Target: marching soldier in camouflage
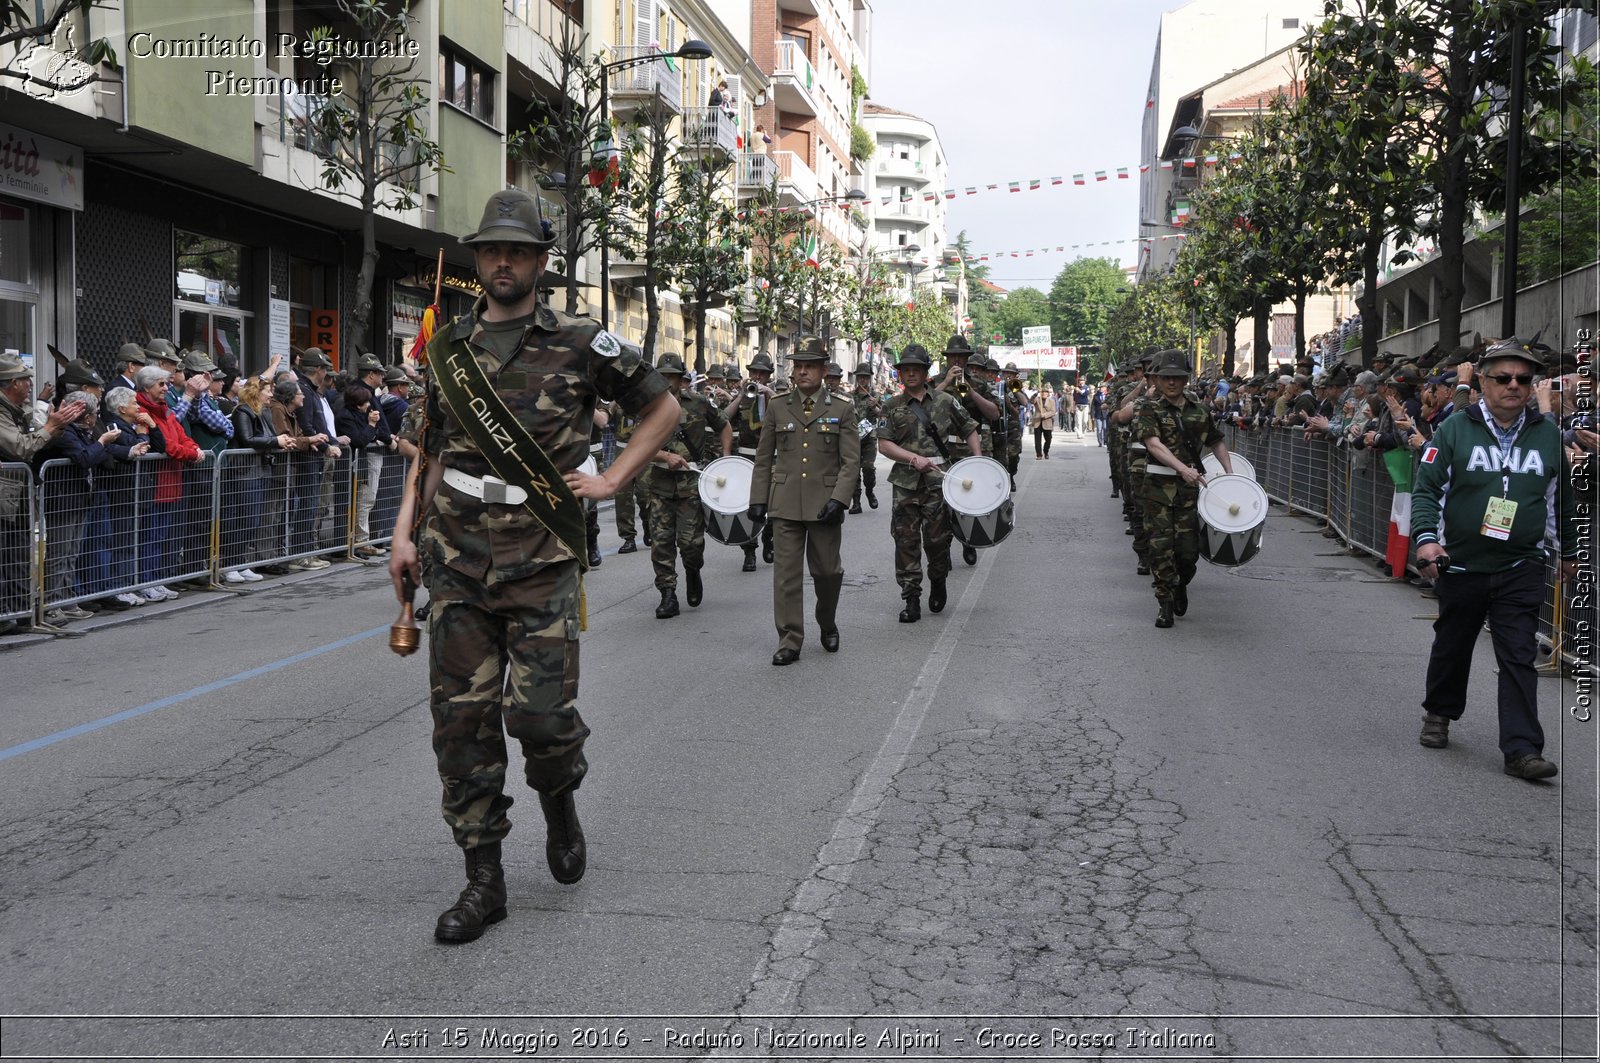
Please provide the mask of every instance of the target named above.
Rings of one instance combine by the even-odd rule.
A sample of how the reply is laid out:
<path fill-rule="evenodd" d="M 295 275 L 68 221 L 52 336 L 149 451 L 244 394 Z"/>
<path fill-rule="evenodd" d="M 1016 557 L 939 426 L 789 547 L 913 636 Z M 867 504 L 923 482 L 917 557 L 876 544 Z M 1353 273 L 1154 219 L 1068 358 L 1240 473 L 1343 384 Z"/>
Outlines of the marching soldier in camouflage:
<path fill-rule="evenodd" d="M 1020 371 L 1015 362 L 1005 364 L 1001 385 L 1010 431 L 1008 437 L 1006 464 L 1012 480 L 1012 491 L 1016 490 L 1015 478 L 1019 468 L 1023 447 L 1022 411 L 1025 400 L 1020 380 Z"/>
<path fill-rule="evenodd" d="M 678 616 L 676 557 L 682 553 L 687 605 L 697 607 L 703 599 L 702 569 L 704 562 L 705 530 L 698 485 L 698 469 L 716 458 L 732 452 L 732 429 L 719 408 L 706 397 L 683 388 L 686 371 L 682 359 L 673 354 L 660 357 L 656 371 L 664 377 L 681 407 L 677 426 L 656 452 L 640 482 L 650 498 L 651 533 L 653 541 L 651 556 L 656 587 L 662 596 L 654 614 L 661 619 Z"/>
<path fill-rule="evenodd" d="M 835 616 L 844 575 L 840 549 L 847 500 L 855 492 L 859 469 L 859 436 L 849 399 L 822 387 L 822 364 L 827 358 L 823 341 L 810 336 L 799 343 L 790 358 L 793 389 L 773 401 L 765 412 L 752 479 L 748 518 L 773 524 L 777 560 L 774 570 L 774 614 L 780 643 L 771 663 L 785 667 L 798 659 L 804 638 L 804 593 L 802 565 L 808 565 L 816 592 L 815 617 L 821 630 L 820 641 L 826 652 L 837 652 L 841 644 Z"/>
<path fill-rule="evenodd" d="M 699 390 L 702 395 L 720 409 L 728 400 L 728 396 L 725 386 L 725 370 L 720 362 L 712 362 L 708 368 L 704 377 L 700 382 Z"/>
<path fill-rule="evenodd" d="M 1117 391 L 1118 402 L 1107 417 L 1108 425 L 1123 436 L 1120 454 L 1120 478 L 1125 488 L 1122 501 L 1127 534 L 1133 535 L 1133 548 L 1138 559 L 1137 575 L 1150 575 L 1148 546 L 1149 540 L 1143 516 L 1144 500 L 1143 484 L 1147 463 L 1147 450 L 1142 440 L 1133 435 L 1132 426 L 1142 403 L 1159 400 L 1154 381 L 1146 372 L 1153 354 L 1146 354 L 1137 359 L 1130 368 L 1139 382 L 1125 385 Z"/>
<path fill-rule="evenodd" d="M 969 416 L 979 427 L 983 456 L 993 456 L 992 422 L 999 417 L 999 408 L 975 386 L 976 381 L 967 378 L 967 367 L 974 353 L 965 337 L 958 333 L 950 336 L 943 354 L 947 368 L 931 386 L 936 390 L 946 393 L 957 399 Z"/>
<path fill-rule="evenodd" d="M 635 481 L 630 481 L 614 494 L 614 514 L 617 533 L 622 541 L 617 552 L 623 554 L 637 552 L 638 525 L 645 524 L 646 546 L 651 542 L 648 530 L 648 509 L 645 505 L 645 496 Z M 614 454 L 619 456 L 629 445 L 638 420 L 624 412 L 619 403 L 613 402 L 606 408 L 613 432 Z"/>
<path fill-rule="evenodd" d="M 877 427 L 883 411 L 882 404 L 871 389 L 872 367 L 862 364 L 854 370 L 854 389 L 850 394 L 859 433 L 863 425 L 871 426 L 860 438 L 860 475 L 849 512 L 856 515 L 862 513 L 861 500 L 863 488 L 870 508 L 877 509 L 879 504 L 875 492 L 877 482 L 876 461 L 878 452 Z"/>
<path fill-rule="evenodd" d="M 478 232 L 467 236 L 485 292 L 471 312 L 440 329 L 427 349 L 433 362 L 471 359 L 512 421 L 494 426 L 528 448 L 528 459 L 562 471 L 565 491 L 498 478 L 468 429 L 435 379 L 428 388 L 420 459 L 413 464 L 395 528 L 389 569 L 398 599 L 408 600 L 407 582 L 424 582 L 432 593 L 428 638 L 434 750 L 443 787 L 442 812 L 466 858 L 467 887 L 438 921 L 434 937 L 443 942 L 470 942 L 506 915 L 506 891 L 500 857 L 502 839 L 510 832 L 506 734 L 522 745 L 527 783 L 537 791 L 547 827 L 546 858 L 557 882 L 577 882 L 586 868 L 586 847 L 573 796 L 588 770 L 582 747 L 590 731 L 576 710 L 581 556 L 536 514 L 530 490 L 542 490 L 563 520 L 586 498 L 603 499 L 634 474 L 678 419 L 665 382 L 630 349 L 586 319 L 570 317 L 541 304 L 536 293 L 554 236 L 535 197 L 514 188 L 490 196 Z M 648 449 L 623 458 L 601 477 L 581 474 L 597 402 L 612 398 L 643 419 L 637 433 Z M 456 403 L 478 410 L 476 383 L 460 385 Z M 421 537 L 412 540 L 420 511 Z"/>
<path fill-rule="evenodd" d="M 736 453 L 755 462 L 764 417 L 770 403 L 779 393 L 770 386 L 774 363 L 765 353 L 759 353 L 749 361 L 750 385 L 735 392 L 722 413 L 733 427 Z M 766 522 L 761 525 L 760 538 L 764 560 L 770 564 L 775 560 L 772 522 Z M 757 570 L 755 558 L 756 543 L 743 546 L 744 556 L 742 571 L 752 572 Z"/>
<path fill-rule="evenodd" d="M 1153 362 L 1158 398 L 1142 403 L 1133 427 L 1133 436 L 1143 442 L 1148 452 L 1143 489 L 1143 515 L 1149 538 L 1149 562 L 1158 608 L 1156 627 L 1169 628 L 1188 609 L 1187 585 L 1195 575 L 1199 553 L 1198 494 L 1203 483 L 1202 454 L 1207 448 L 1216 455 L 1225 472 L 1232 473 L 1232 463 L 1222 435 L 1206 408 L 1184 393 L 1190 370 L 1185 354 L 1179 349 L 1162 350 Z"/>
<path fill-rule="evenodd" d="M 843 378 L 844 374 L 842 366 L 838 362 L 829 361 L 826 366 L 824 382 L 828 392 L 834 396 L 846 397 L 848 393 L 843 385 Z"/>
<path fill-rule="evenodd" d="M 956 458 L 950 453 L 950 442 L 963 442 L 972 456 L 981 453 L 976 423 L 950 395 L 926 387 L 931 360 L 926 350 L 912 342 L 901 353 L 897 365 L 904 391 L 887 402 L 877 430 L 880 451 L 896 463 L 887 478 L 894 489 L 890 528 L 895 544 L 896 576 L 905 605 L 898 619 L 903 623 L 917 622 L 921 617 L 922 555 L 925 548 L 928 560 L 929 610 L 940 613 L 947 601 L 946 581 L 950 568 L 951 528 L 942 493 L 943 470 Z"/>

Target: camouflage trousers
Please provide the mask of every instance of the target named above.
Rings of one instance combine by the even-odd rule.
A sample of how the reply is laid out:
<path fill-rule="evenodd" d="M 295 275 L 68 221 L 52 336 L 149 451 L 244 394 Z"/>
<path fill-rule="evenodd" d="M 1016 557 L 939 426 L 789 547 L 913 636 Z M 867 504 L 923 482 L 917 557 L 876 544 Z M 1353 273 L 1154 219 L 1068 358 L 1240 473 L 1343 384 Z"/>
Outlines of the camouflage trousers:
<path fill-rule="evenodd" d="M 503 839 L 512 828 L 507 813 L 514 800 L 503 792 L 508 760 L 505 736 L 518 740 L 523 750 L 527 784 L 541 793 L 555 795 L 578 787 L 588 767 L 582 750 L 589 731 L 576 709 L 579 673 L 579 564 L 574 560 L 546 567 L 525 578 L 491 586 L 438 564 L 429 565 L 424 579 L 431 595 L 428 637 L 434 751 L 443 788 L 442 813 L 460 847 L 471 848 Z"/>
<path fill-rule="evenodd" d="M 1176 476 L 1146 476 L 1142 492 L 1144 526 L 1148 536 L 1148 560 L 1156 599 L 1164 602 L 1173 600 L 1179 588 L 1188 584 L 1195 575 L 1199 554 L 1198 486 L 1185 484 Z"/>
<path fill-rule="evenodd" d="M 860 445 L 860 474 L 854 495 L 854 503 L 859 506 L 864 488 L 869 494 L 874 494 L 877 482 L 876 463 L 878 448 L 876 436 L 869 436 L 862 439 Z"/>
<path fill-rule="evenodd" d="M 1117 432 L 1108 430 L 1107 446 L 1110 469 L 1110 477 L 1114 492 L 1126 494 L 1124 490 L 1123 474 L 1126 466 L 1125 445 Z"/>
<path fill-rule="evenodd" d="M 652 540 L 651 557 L 656 589 L 663 590 L 677 587 L 676 558 L 681 554 L 685 569 L 700 569 L 704 562 L 705 532 L 704 515 L 697 491 L 685 495 L 680 489 L 667 493 L 659 490 L 652 484 L 647 487 L 649 506 L 648 519 Z M 651 476 L 684 474 L 665 474 L 658 470 L 651 470 Z"/>
<path fill-rule="evenodd" d="M 951 568 L 951 527 L 938 476 L 924 476 L 922 485 L 916 489 L 894 487 L 889 528 L 895 544 L 896 578 L 904 599 L 920 598 L 922 585 L 921 559 L 925 548 L 928 560 L 928 578 L 932 581 L 945 581 Z"/>
<path fill-rule="evenodd" d="M 614 512 L 617 534 L 624 540 L 637 539 L 636 506 L 636 488 L 634 480 L 630 482 L 614 494 Z"/>
<path fill-rule="evenodd" d="M 1133 532 L 1133 549 L 1141 564 L 1149 564 L 1149 529 L 1145 516 L 1145 506 L 1143 492 L 1132 492 L 1132 506 L 1125 510 L 1125 516 Z M 1143 469 L 1130 466 L 1127 475 L 1129 481 L 1143 486 L 1145 478 Z"/>

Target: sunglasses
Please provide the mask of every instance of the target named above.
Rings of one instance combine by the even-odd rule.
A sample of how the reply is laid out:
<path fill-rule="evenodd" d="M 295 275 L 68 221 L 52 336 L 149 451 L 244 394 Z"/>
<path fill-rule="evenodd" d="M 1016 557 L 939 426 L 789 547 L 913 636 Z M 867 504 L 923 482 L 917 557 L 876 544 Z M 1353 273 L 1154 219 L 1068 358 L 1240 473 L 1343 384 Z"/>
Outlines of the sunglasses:
<path fill-rule="evenodd" d="M 1531 373 L 1525 374 L 1517 374 L 1501 373 L 1499 374 L 1485 374 L 1485 378 L 1493 381 L 1502 386 L 1509 386 L 1514 382 L 1519 385 L 1525 387 L 1531 386 L 1535 376 Z"/>

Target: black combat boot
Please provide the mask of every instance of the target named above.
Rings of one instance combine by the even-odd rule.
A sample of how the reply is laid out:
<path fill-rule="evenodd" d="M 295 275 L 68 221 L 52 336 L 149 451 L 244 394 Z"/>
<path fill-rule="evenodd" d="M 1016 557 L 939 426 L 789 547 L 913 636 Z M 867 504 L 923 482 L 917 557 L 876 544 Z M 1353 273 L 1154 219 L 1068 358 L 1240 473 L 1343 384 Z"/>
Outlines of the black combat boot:
<path fill-rule="evenodd" d="M 1173 604 L 1173 612 L 1176 616 L 1180 617 L 1185 615 L 1188 607 L 1188 599 L 1186 585 L 1180 584 L 1177 590 Z"/>
<path fill-rule="evenodd" d="M 602 557 L 598 546 L 599 530 L 597 525 L 591 525 L 587 533 L 588 561 L 590 568 L 600 567 L 602 563 Z"/>
<path fill-rule="evenodd" d="M 638 547 L 635 539 L 631 537 L 624 539 L 621 545 L 618 549 L 618 554 L 629 554 L 637 551 Z"/>
<path fill-rule="evenodd" d="M 699 568 L 686 568 L 685 573 L 686 595 L 686 603 L 692 608 L 700 605 L 703 598 L 703 586 Z"/>
<path fill-rule="evenodd" d="M 876 509 L 880 506 L 873 488 L 869 487 L 865 489 L 865 493 L 869 508 Z"/>
<path fill-rule="evenodd" d="M 755 557 L 755 547 L 752 543 L 744 548 L 744 558 L 742 568 L 742 572 L 753 572 L 757 570 L 757 565 Z"/>
<path fill-rule="evenodd" d="M 928 601 L 929 612 L 938 613 L 942 611 L 946 604 L 947 600 L 946 582 L 942 580 L 930 580 L 930 589 Z"/>
<path fill-rule="evenodd" d="M 975 566 L 978 559 L 976 549 L 969 545 L 964 545 L 962 551 L 962 558 L 965 564 L 969 566 Z M 933 611 L 937 612 L 939 610 L 935 609 Z"/>
<path fill-rule="evenodd" d="M 506 918 L 506 892 L 501 861 L 501 843 L 495 842 L 465 850 L 467 885 L 451 908 L 441 914 L 436 924 L 435 937 L 439 942 L 464 943 L 478 939 L 488 926 Z"/>
<path fill-rule="evenodd" d="M 679 616 L 679 605 L 674 588 L 668 588 L 662 589 L 661 600 L 655 611 L 655 617 L 661 619 Z"/>
<path fill-rule="evenodd" d="M 900 623 L 914 623 L 919 621 L 921 616 L 921 608 L 920 595 L 913 597 L 904 598 L 905 605 L 898 617 Z"/>
<path fill-rule="evenodd" d="M 549 868 L 556 881 L 563 884 L 574 884 L 583 877 L 586 867 L 586 842 L 576 812 L 573 791 L 569 791 L 554 797 L 539 793 L 539 800 L 547 825 L 546 855 Z"/>
<path fill-rule="evenodd" d="M 1143 560 L 1140 560 L 1137 565 L 1136 572 L 1137 574 L 1142 576 L 1151 574 L 1147 563 Z"/>
<path fill-rule="evenodd" d="M 852 515 L 863 513 L 859 495 L 856 495 L 853 499 L 848 511 Z"/>
<path fill-rule="evenodd" d="M 1174 626 L 1174 606 L 1170 600 L 1159 600 L 1158 614 L 1154 626 L 1158 628 L 1170 628 Z"/>
<path fill-rule="evenodd" d="M 766 564 L 774 564 L 774 546 L 770 535 L 764 535 L 762 541 L 762 559 Z"/>

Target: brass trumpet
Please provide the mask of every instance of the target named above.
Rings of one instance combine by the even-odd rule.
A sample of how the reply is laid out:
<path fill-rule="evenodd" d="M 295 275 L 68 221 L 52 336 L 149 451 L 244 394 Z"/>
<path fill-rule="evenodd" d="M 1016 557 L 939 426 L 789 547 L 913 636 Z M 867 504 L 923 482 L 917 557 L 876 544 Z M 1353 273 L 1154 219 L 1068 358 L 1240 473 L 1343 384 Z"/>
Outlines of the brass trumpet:
<path fill-rule="evenodd" d="M 970 391 L 970 387 L 964 375 L 956 384 L 952 390 L 956 396 L 963 399 L 969 396 Z"/>
<path fill-rule="evenodd" d="M 758 385 L 752 381 L 745 386 L 744 393 L 745 400 L 752 400 L 756 398 L 758 394 Z"/>

